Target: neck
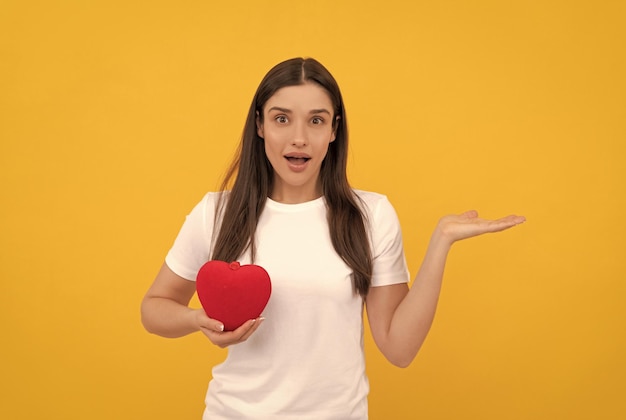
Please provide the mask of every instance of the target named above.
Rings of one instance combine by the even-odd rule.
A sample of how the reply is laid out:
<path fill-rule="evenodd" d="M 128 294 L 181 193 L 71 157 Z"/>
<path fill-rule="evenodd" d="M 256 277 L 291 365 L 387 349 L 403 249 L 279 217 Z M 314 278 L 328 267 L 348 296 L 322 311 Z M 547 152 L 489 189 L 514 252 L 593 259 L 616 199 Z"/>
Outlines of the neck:
<path fill-rule="evenodd" d="M 306 186 L 296 187 L 288 187 L 279 185 L 275 185 L 269 197 L 273 200 L 285 204 L 298 204 L 315 200 L 323 195 L 321 186 L 319 182 L 312 188 L 307 188 Z"/>

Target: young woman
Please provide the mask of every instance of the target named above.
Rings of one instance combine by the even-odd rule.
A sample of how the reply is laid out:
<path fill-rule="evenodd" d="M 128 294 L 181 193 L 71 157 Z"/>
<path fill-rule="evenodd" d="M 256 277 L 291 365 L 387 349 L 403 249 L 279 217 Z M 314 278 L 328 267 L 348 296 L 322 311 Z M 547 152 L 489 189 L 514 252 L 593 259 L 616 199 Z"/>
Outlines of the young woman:
<path fill-rule="evenodd" d="M 448 251 L 455 241 L 489 232 L 501 231 L 523 222 L 524 217 L 510 216 L 497 220 L 481 220 L 474 211 L 443 217 L 435 229 L 422 265 L 410 289 L 398 217 L 384 195 L 351 189 L 346 176 L 348 145 L 346 115 L 339 87 L 333 77 L 317 60 L 296 58 L 278 64 L 262 79 L 249 110 L 237 158 L 232 164 L 220 192 L 207 194 L 188 216 L 161 269 L 142 302 L 142 320 L 147 331 L 167 337 L 177 337 L 200 331 L 215 345 L 228 348 L 227 360 L 214 368 L 206 399 L 205 419 L 367 419 L 368 382 L 365 372 L 363 345 L 363 310 L 365 306 L 372 335 L 380 351 L 394 365 L 405 367 L 411 363 L 427 335 L 434 316 Z M 242 264 L 254 263 L 266 269 L 272 280 L 272 294 L 262 317 L 250 320 L 234 331 L 225 331 L 220 320 L 208 318 L 202 309 L 192 309 L 188 305 L 195 291 L 195 279 L 199 269 L 207 260 L 238 261 Z"/>

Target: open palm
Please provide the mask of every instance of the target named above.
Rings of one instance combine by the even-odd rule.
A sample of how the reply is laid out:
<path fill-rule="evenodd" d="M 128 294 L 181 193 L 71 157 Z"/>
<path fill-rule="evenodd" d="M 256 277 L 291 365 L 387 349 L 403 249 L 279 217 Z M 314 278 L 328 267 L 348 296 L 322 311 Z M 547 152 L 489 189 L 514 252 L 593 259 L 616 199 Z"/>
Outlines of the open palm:
<path fill-rule="evenodd" d="M 437 228 L 445 238 L 452 242 L 476 236 L 483 234 L 502 231 L 522 223 L 526 220 L 523 216 L 511 215 L 494 220 L 479 218 L 477 211 L 471 210 L 458 215 L 449 215 L 441 218 Z"/>

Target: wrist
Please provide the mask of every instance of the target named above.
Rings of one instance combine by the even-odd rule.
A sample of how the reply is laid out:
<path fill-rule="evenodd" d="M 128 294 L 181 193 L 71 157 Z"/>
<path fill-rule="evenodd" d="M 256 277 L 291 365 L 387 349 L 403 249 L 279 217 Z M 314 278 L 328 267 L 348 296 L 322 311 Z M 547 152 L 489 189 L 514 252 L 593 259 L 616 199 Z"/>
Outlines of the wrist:
<path fill-rule="evenodd" d="M 432 233 L 431 238 L 431 245 L 435 247 L 445 249 L 446 251 L 450 249 L 455 240 L 451 234 L 447 232 L 444 226 L 440 222 Z"/>
<path fill-rule="evenodd" d="M 187 327 L 191 332 L 195 332 L 200 331 L 201 327 L 200 315 L 199 311 L 203 309 L 198 309 L 188 308 L 187 314 L 186 312 L 185 317 L 186 318 L 185 323 Z"/>

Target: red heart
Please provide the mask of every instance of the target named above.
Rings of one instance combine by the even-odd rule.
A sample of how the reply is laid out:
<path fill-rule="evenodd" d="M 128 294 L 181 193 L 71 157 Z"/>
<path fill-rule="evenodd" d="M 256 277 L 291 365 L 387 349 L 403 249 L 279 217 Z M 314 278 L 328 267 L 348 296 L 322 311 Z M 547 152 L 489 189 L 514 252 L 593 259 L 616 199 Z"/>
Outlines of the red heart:
<path fill-rule="evenodd" d="M 231 331 L 237 328 L 247 321 L 259 317 L 267 304 L 271 293 L 271 284 L 269 276 L 265 269 L 257 265 L 241 265 L 237 262 L 228 263 L 215 260 L 204 264 L 198 272 L 196 282 L 196 288 L 200 302 L 206 313 L 211 318 L 221 321 L 224 325 L 224 331 Z"/>

